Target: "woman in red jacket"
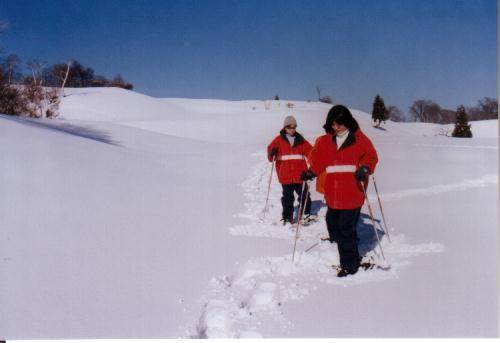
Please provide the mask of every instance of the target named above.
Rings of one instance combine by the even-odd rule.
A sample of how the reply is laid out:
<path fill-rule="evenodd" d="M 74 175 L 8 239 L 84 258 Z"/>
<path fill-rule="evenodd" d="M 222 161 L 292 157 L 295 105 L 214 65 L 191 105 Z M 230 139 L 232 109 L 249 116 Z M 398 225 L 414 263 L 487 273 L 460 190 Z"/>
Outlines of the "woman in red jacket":
<path fill-rule="evenodd" d="M 270 162 L 275 161 L 279 181 L 282 185 L 283 191 L 281 200 L 283 208 L 282 215 L 283 226 L 287 223 L 293 223 L 293 207 L 295 199 L 294 192 L 296 193 L 301 202 L 301 208 L 305 205 L 305 218 L 309 217 L 311 208 L 311 200 L 307 190 L 307 184 L 305 187 L 304 192 L 308 194 L 307 199 L 302 196 L 302 185 L 301 174 L 308 169 L 306 161 L 306 157 L 310 152 L 312 148 L 309 142 L 302 137 L 296 130 L 297 124 L 296 119 L 292 116 L 287 116 L 284 121 L 283 128 L 280 133 L 267 147 L 268 157 Z"/>
<path fill-rule="evenodd" d="M 360 215 L 360 211 L 365 199 L 362 184 L 366 188 L 368 181 L 368 176 L 374 172 L 378 159 L 376 151 L 372 143 L 361 131 L 358 124 L 348 109 L 341 105 L 336 105 L 329 111 L 324 128 L 334 135 L 325 135 L 319 138 L 309 156 L 311 168 L 300 176 L 304 180 L 309 180 L 326 171 L 326 176 L 324 188 L 326 201 L 328 208 L 326 218 L 327 226 L 331 242 L 337 242 L 340 259 L 341 269 L 338 273 L 339 277 L 357 273 L 360 263 L 360 258 L 357 245 L 357 237 L 356 226 Z"/>

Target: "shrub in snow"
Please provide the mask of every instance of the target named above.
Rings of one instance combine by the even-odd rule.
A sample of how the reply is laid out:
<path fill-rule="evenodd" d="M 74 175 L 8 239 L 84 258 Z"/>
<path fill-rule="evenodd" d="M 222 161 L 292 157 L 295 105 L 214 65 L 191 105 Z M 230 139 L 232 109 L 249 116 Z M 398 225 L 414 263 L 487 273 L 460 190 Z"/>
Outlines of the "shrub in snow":
<path fill-rule="evenodd" d="M 25 109 L 25 100 L 22 95 L 20 91 L 17 87 L 9 85 L 5 77 L 3 70 L 0 69 L 0 113 L 12 115 L 16 115 L 22 113 Z"/>
<path fill-rule="evenodd" d="M 45 96 L 46 102 L 45 104 L 46 106 L 44 110 L 45 112 L 45 116 L 48 118 L 54 118 L 58 116 L 59 115 L 60 93 L 59 89 L 54 88 L 50 88 L 45 90 Z"/>
<path fill-rule="evenodd" d="M 333 104 L 332 98 L 329 96 L 324 96 L 319 99 L 320 102 L 329 104 Z"/>
<path fill-rule="evenodd" d="M 22 114 L 35 118 L 52 118 L 57 117 L 60 102 L 59 89 L 42 87 L 32 82 L 28 82 L 22 89 L 22 94 L 25 100 L 25 108 Z"/>

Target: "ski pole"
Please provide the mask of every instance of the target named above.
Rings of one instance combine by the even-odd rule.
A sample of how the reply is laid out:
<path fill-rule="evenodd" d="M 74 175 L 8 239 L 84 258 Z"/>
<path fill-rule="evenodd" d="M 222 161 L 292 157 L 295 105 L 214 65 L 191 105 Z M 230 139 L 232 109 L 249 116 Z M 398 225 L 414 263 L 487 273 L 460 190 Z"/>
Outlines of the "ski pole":
<path fill-rule="evenodd" d="M 307 253 L 308 252 L 318 245 L 319 245 L 319 242 L 317 242 L 315 243 L 305 250 L 304 249 L 304 253 Z"/>
<path fill-rule="evenodd" d="M 266 212 L 268 211 L 268 202 L 269 198 L 270 190 L 272 179 L 275 163 L 275 157 L 273 157 L 271 171 L 268 183 L 267 194 L 265 204 L 263 211 L 262 221 L 263 220 L 265 219 Z"/>
<path fill-rule="evenodd" d="M 309 187 L 307 187 L 306 195 L 305 197 L 305 201 L 303 202 L 304 197 L 304 193 L 307 183 L 307 181 L 303 181 L 301 194 L 298 211 L 298 222 L 297 222 L 295 238 L 293 251 L 292 258 L 292 262 L 294 261 L 294 257 L 296 249 L 296 245 L 298 237 L 299 230 L 303 212 L 305 212 L 305 203 L 307 200 L 308 193 L 309 191 Z"/>
<path fill-rule="evenodd" d="M 373 229 L 375 233 L 378 243 L 382 256 L 385 262 L 387 263 L 387 261 L 384 255 L 384 254 L 380 240 L 375 224 L 373 213 L 369 200 L 367 196 L 366 190 L 364 185 L 363 182 L 360 182 L 361 185 L 364 193 L 365 199 L 367 203 L 371 220 L 372 221 Z"/>
<path fill-rule="evenodd" d="M 305 197 L 302 196 L 304 195 L 302 192 L 301 196 L 302 210 L 302 214 L 301 212 L 300 219 L 304 218 L 305 210 L 307 207 L 307 199 L 309 195 L 309 188 L 308 181 L 305 181 L 305 186 L 302 191 L 303 192 L 304 192 L 304 188 L 308 188 L 307 189 L 305 193 Z"/>
<path fill-rule="evenodd" d="M 387 234 L 389 241 L 390 243 L 391 241 L 391 239 L 389 233 L 388 226 L 387 226 L 384 214 L 383 209 L 380 198 L 376 182 L 373 174 L 372 173 L 372 178 L 374 185 L 378 201 L 384 224 L 385 229 L 385 233 Z"/>
<path fill-rule="evenodd" d="M 328 238 L 324 237 L 320 237 L 320 242 L 317 242 L 312 245 L 304 251 L 306 253 L 311 250 L 318 245 L 323 241 L 327 241 L 331 242 L 329 238 L 328 236 Z"/>

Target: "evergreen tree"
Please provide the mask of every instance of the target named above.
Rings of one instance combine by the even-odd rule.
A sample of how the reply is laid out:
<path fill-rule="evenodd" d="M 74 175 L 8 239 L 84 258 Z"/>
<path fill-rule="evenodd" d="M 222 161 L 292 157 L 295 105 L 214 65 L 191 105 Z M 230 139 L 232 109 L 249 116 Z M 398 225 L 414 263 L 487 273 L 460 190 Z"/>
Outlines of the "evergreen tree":
<path fill-rule="evenodd" d="M 383 99 L 378 95 L 377 94 L 374 100 L 372 114 L 372 119 L 374 122 L 376 127 L 378 127 L 383 120 L 384 124 L 387 117 L 387 112 Z"/>
<path fill-rule="evenodd" d="M 472 137 L 471 126 L 472 125 L 468 124 L 468 119 L 467 114 L 463 105 L 462 105 L 457 108 L 457 113 L 456 122 L 454 130 L 452 134 L 453 137 L 461 137 L 470 138 Z"/>

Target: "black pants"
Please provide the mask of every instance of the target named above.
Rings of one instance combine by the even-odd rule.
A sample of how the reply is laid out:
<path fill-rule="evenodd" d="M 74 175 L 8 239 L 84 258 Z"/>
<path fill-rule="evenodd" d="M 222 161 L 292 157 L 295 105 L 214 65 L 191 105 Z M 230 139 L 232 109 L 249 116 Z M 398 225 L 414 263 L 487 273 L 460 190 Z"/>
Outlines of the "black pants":
<path fill-rule="evenodd" d="M 341 267 L 354 274 L 358 270 L 360 262 L 360 256 L 358 250 L 358 243 L 356 227 L 360 216 L 360 208 L 344 210 L 328 208 L 326 219 L 327 227 L 331 242 L 337 242 Z"/>
<path fill-rule="evenodd" d="M 303 208 L 305 201 L 305 215 L 310 214 L 311 208 L 311 201 L 309 193 L 307 184 L 305 185 L 304 192 L 307 193 L 307 199 L 301 196 L 302 188 L 302 182 L 297 184 L 282 184 L 283 191 L 281 200 L 283 209 L 282 215 L 284 219 L 291 220 L 293 219 L 294 209 L 294 203 L 295 199 L 294 192 L 297 193 L 298 198 L 301 203 L 301 208 Z"/>

